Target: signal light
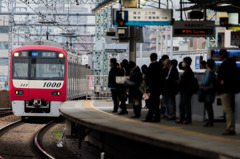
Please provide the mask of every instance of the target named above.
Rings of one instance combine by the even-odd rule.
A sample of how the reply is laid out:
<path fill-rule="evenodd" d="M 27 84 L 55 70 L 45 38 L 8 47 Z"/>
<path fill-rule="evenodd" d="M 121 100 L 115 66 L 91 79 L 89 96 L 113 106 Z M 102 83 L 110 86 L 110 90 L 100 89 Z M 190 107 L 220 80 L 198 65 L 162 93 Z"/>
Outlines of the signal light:
<path fill-rule="evenodd" d="M 125 21 L 122 19 L 121 18 L 118 22 L 118 26 L 124 26 L 125 25 Z"/>
<path fill-rule="evenodd" d="M 8 87 L 8 82 L 6 80 L 4 85 L 6 86 L 4 87 Z"/>

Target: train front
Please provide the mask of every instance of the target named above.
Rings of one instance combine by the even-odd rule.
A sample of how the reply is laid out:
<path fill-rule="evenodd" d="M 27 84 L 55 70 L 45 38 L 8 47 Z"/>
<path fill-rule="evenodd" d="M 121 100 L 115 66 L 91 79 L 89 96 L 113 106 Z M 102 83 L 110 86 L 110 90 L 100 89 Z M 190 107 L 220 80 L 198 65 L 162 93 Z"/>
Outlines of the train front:
<path fill-rule="evenodd" d="M 11 52 L 10 74 L 9 91 L 9 97 L 12 102 L 12 108 L 15 115 L 24 117 L 29 116 L 47 116 L 56 117 L 60 115 L 59 110 L 59 106 L 61 102 L 66 101 L 66 88 L 67 78 L 66 72 L 67 62 L 67 54 L 64 49 L 44 46 L 30 46 L 26 47 L 22 47 L 15 49 Z"/>

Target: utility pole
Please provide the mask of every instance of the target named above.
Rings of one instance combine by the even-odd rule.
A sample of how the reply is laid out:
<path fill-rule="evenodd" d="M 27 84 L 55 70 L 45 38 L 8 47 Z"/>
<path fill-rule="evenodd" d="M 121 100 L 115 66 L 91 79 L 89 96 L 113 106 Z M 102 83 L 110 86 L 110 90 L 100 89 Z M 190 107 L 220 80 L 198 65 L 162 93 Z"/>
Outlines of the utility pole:
<path fill-rule="evenodd" d="M 137 62 L 136 61 L 136 26 L 132 26 L 128 27 L 130 28 L 130 33 L 129 48 L 129 61 Z"/>

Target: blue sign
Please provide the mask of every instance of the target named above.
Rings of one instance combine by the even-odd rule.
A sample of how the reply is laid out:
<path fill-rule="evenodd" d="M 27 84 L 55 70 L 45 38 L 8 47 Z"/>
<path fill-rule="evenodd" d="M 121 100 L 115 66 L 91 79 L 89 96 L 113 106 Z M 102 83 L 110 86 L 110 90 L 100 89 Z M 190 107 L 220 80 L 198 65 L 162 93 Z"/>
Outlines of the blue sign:
<path fill-rule="evenodd" d="M 200 56 L 196 56 L 195 61 L 195 69 L 200 69 Z"/>
<path fill-rule="evenodd" d="M 32 52 L 32 57 L 38 57 L 38 52 Z"/>
<path fill-rule="evenodd" d="M 125 8 L 121 10 L 117 9 L 113 9 L 113 25 L 118 25 L 118 21 L 121 19 L 123 19 L 125 21 L 125 25 L 128 26 L 135 26 L 154 25 L 172 25 L 172 10 L 168 9 L 152 9 L 146 8 L 142 9 L 138 8 Z"/>

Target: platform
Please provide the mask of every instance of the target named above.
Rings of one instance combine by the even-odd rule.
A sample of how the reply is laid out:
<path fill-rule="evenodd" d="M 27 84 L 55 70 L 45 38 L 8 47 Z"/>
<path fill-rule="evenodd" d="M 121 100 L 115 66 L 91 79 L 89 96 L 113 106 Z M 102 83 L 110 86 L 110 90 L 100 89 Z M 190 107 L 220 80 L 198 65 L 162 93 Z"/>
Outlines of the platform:
<path fill-rule="evenodd" d="M 62 104 L 59 111 L 69 120 L 91 129 L 120 136 L 132 140 L 152 145 L 157 147 L 181 152 L 203 158 L 240 158 L 240 135 L 232 136 L 221 136 L 221 132 L 225 129 L 225 123 L 216 122 L 213 128 L 202 128 L 202 122 L 194 121 L 192 125 L 189 126 L 176 124 L 172 121 L 161 120 L 161 123 L 146 123 L 141 121 L 145 116 L 147 110 L 143 109 L 141 119 L 135 120 L 129 118 L 132 114 L 132 110 L 129 110 L 129 115 L 121 116 L 110 113 L 112 109 L 112 102 L 100 101 L 69 101 Z"/>

